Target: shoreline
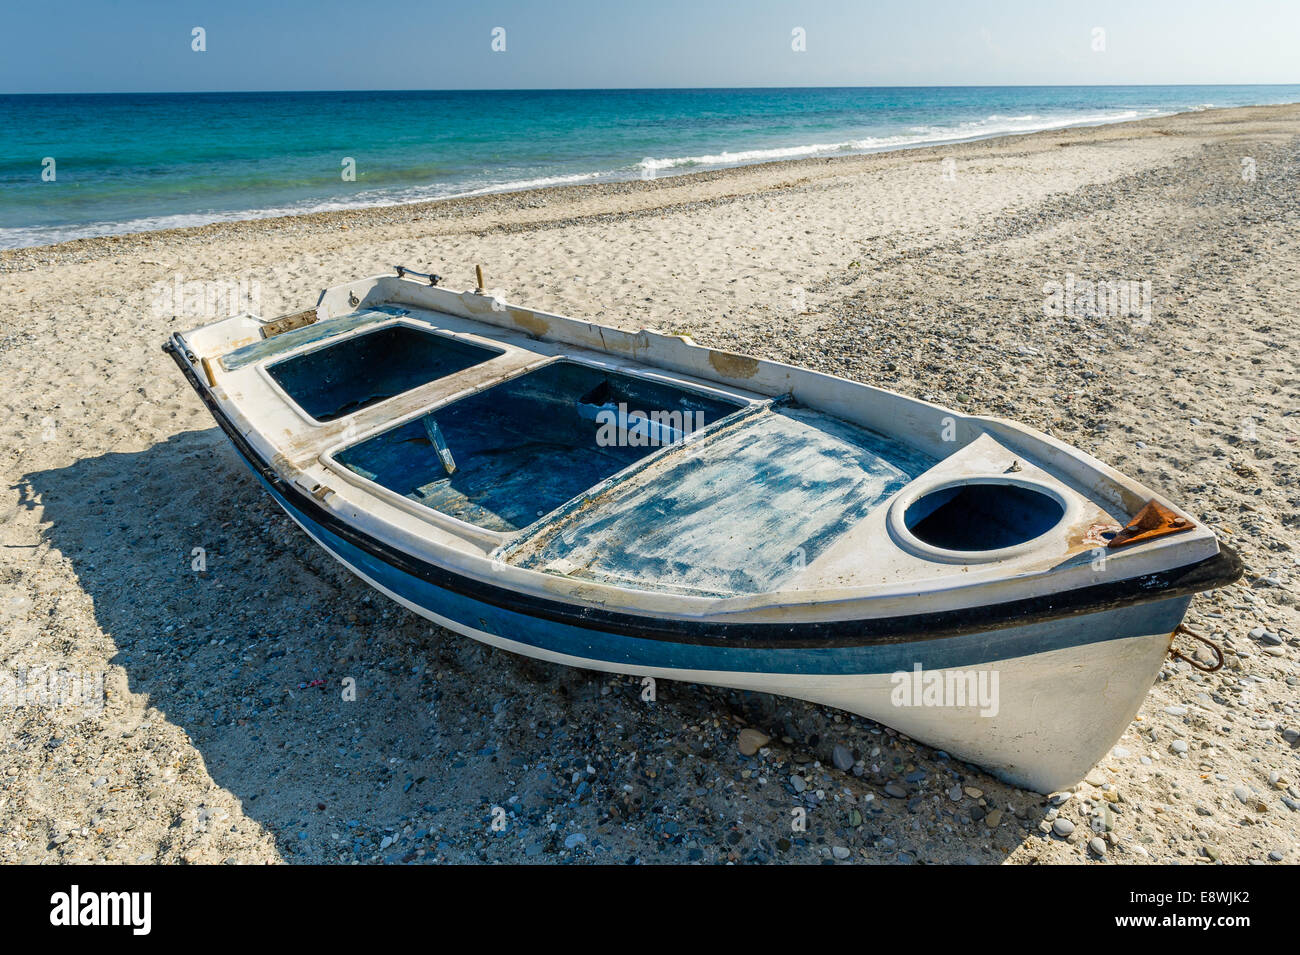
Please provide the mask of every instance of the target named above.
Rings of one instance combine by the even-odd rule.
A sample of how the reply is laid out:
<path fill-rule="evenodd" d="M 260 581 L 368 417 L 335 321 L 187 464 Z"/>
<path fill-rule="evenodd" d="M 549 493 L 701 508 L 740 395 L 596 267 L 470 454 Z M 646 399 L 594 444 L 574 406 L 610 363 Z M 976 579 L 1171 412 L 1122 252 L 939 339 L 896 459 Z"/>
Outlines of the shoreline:
<path fill-rule="evenodd" d="M 340 227 L 454 222 L 484 215 L 522 213 L 528 227 L 571 224 L 593 215 L 550 220 L 528 216 L 525 211 L 552 204 L 588 205 L 607 198 L 635 196 L 642 200 L 638 213 L 675 211 L 683 205 L 676 201 L 655 202 L 650 196 L 663 193 L 676 195 L 696 187 L 754 179 L 751 190 L 725 197 L 741 198 L 774 188 L 762 179 L 782 174 L 844 173 L 887 157 L 910 156 L 918 160 L 974 152 L 978 147 L 1006 149 L 1022 142 L 1029 149 L 1038 139 L 1103 130 L 1132 130 L 1139 138 L 1144 131 L 1156 136 L 1167 124 L 1262 111 L 1286 111 L 1300 103 L 1254 106 L 1212 107 L 1111 122 L 1077 123 L 1026 132 L 997 133 L 935 143 L 896 146 L 845 155 L 805 157 L 749 163 L 646 179 L 626 179 L 488 192 L 403 203 L 358 206 L 346 209 L 224 220 L 207 224 L 75 238 L 49 244 L 0 249 L 0 273 L 20 270 L 27 259 L 52 253 L 78 261 L 91 260 L 168 240 L 233 238 L 248 232 L 268 233 L 278 230 L 307 230 L 314 233 Z"/>

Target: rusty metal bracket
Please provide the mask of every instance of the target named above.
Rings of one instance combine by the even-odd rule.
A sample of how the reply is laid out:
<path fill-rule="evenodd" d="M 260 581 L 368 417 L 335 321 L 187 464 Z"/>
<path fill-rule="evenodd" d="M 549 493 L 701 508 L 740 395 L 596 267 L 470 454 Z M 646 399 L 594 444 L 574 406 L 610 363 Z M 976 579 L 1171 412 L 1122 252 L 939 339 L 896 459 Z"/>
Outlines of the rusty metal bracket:
<path fill-rule="evenodd" d="M 1173 632 L 1173 637 L 1182 634 L 1191 637 L 1209 647 L 1217 657 L 1217 662 L 1212 666 L 1207 666 L 1181 653 L 1174 648 L 1172 638 L 1169 652 L 1172 657 L 1185 661 L 1202 672 L 1215 672 L 1222 668 L 1225 662 L 1222 650 L 1219 646 L 1210 640 L 1192 631 L 1181 623 Z"/>
<path fill-rule="evenodd" d="M 1109 543 L 1108 547 L 1112 549 L 1166 535 L 1191 529 L 1195 526 L 1193 522 L 1177 514 L 1152 498 L 1142 509 Z"/>

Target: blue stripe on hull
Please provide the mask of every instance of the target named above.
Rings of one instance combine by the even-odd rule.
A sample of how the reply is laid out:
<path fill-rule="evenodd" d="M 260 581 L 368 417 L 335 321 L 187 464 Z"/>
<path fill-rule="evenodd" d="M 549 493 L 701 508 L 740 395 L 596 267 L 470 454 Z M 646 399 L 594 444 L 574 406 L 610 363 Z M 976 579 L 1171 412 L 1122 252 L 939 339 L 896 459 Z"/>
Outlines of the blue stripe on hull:
<path fill-rule="evenodd" d="M 1191 597 L 1179 597 L 1137 606 L 989 632 L 900 644 L 808 649 L 774 648 L 730 648 L 641 638 L 583 628 L 521 614 L 448 591 L 393 567 L 335 535 L 287 504 L 259 475 L 259 479 L 280 505 L 330 550 L 333 555 L 400 597 L 439 616 L 492 635 L 561 654 L 608 662 L 612 665 L 713 671 L 846 675 L 909 671 L 918 663 L 923 669 L 966 668 L 1099 641 L 1171 632 L 1181 621 Z"/>

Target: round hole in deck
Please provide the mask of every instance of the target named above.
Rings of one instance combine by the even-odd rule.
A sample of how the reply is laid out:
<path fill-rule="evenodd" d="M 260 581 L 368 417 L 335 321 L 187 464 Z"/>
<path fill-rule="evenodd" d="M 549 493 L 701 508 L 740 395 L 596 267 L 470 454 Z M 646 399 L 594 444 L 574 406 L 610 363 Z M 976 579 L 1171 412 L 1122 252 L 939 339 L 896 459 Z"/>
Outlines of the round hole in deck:
<path fill-rule="evenodd" d="M 1055 497 L 1034 487 L 1014 483 L 972 482 L 942 486 L 922 495 L 907 508 L 903 522 L 911 535 L 928 546 L 950 551 L 971 552 L 998 550 L 1025 543 L 1045 534 L 1057 525 L 1065 515 L 1065 505 Z"/>

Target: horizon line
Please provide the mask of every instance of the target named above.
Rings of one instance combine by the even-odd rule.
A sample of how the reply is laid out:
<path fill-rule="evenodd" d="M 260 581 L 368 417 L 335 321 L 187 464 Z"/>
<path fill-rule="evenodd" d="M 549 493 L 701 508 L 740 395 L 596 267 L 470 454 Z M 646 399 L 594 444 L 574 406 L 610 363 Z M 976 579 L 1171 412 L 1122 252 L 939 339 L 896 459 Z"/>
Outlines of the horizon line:
<path fill-rule="evenodd" d="M 1009 83 L 840 85 L 808 85 L 672 86 L 580 87 L 426 88 L 271 89 L 108 90 L 83 91 L 3 91 L 0 96 L 197 95 L 227 94 L 372 93 L 494 93 L 557 92 L 643 92 L 756 90 L 940 89 L 1131 88 L 1231 87 L 1300 86 L 1298 82 L 1229 83 Z"/>

